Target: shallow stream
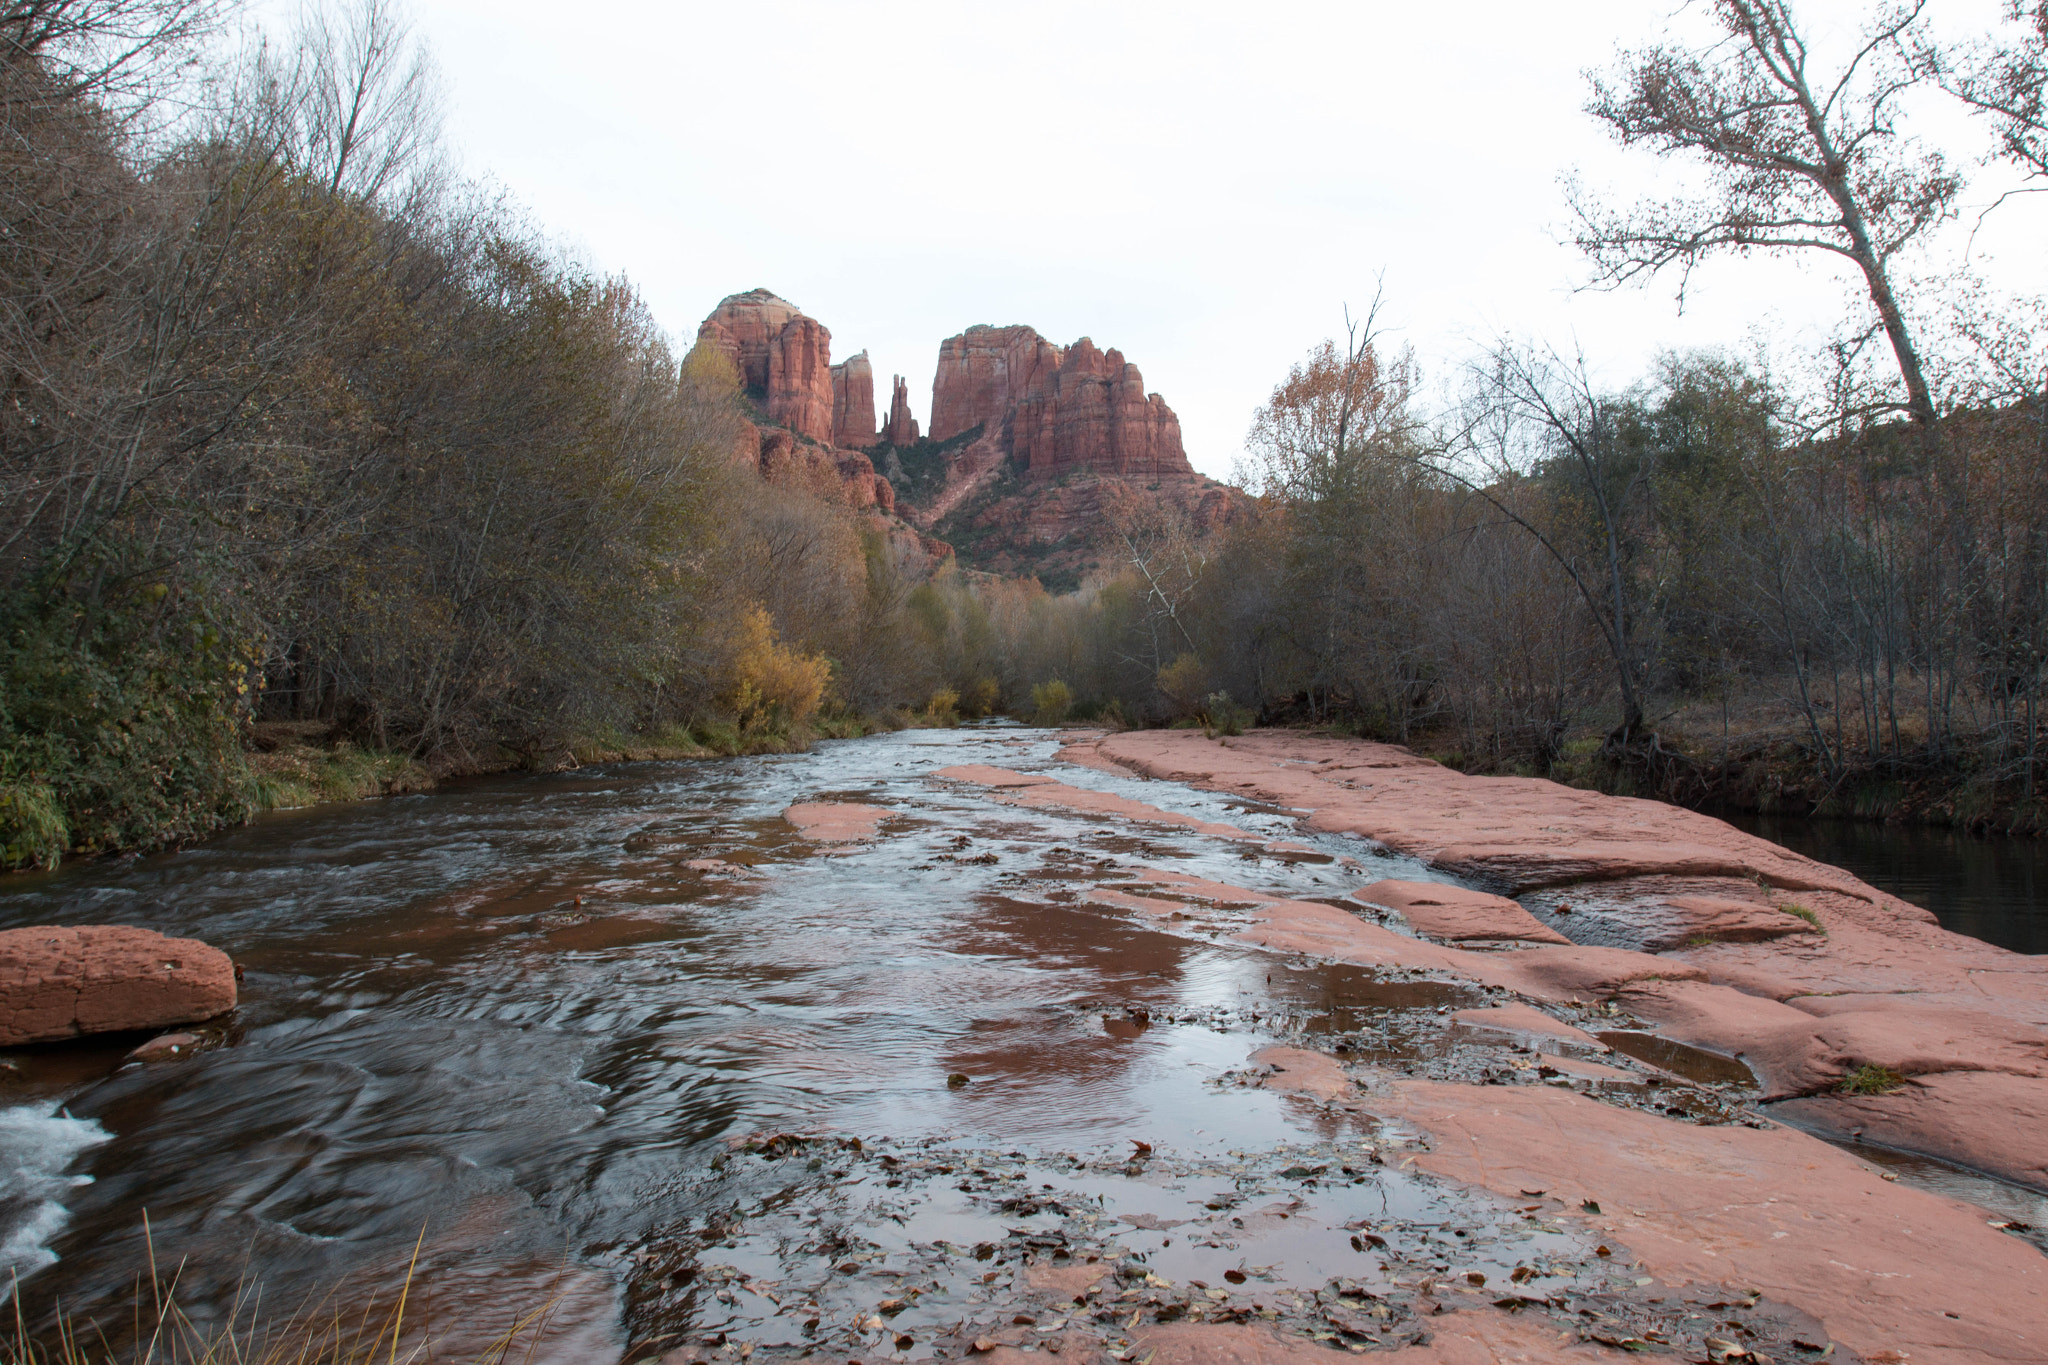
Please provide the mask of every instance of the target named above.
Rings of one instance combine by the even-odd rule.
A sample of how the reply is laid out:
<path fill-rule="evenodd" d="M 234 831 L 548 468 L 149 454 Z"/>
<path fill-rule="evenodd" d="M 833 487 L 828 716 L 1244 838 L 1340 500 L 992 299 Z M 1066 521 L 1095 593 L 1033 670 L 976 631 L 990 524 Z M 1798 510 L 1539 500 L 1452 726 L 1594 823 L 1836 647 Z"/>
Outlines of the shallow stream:
<path fill-rule="evenodd" d="M 1532 1062 L 1449 1026 L 1451 1009 L 1486 1001 L 1479 988 L 1303 963 L 1245 948 L 1202 922 L 1156 927 L 1084 900 L 1085 887 L 1163 868 L 1301 899 L 1330 899 L 1377 877 L 1437 878 L 1423 865 L 1302 832 L 1286 812 L 1059 763 L 1047 733 L 993 726 L 822 744 L 813 753 L 716 763 L 640 764 L 459 784 L 436 793 L 283 815 L 180 854 L 88 864 L 0 884 L 0 925 L 124 922 L 209 940 L 246 970 L 234 1024 L 189 1058 L 124 1064 L 131 1037 L 15 1052 L 0 1083 L 0 1253 L 35 1314 L 55 1304 L 118 1324 L 143 1266 L 178 1267 L 180 1301 L 201 1323 L 225 1315 L 245 1282 L 291 1309 L 333 1290 L 348 1304 L 394 1285 L 417 1247 L 420 1292 L 454 1359 L 541 1304 L 553 1305 L 545 1360 L 597 1361 L 704 1350 L 797 1354 L 829 1344 L 867 1359 L 922 1359 L 997 1330 L 1027 1337 L 1068 1323 L 1014 1307 L 1060 1268 L 1115 1264 L 1107 1331 L 1124 1312 L 1285 1320 L 1355 1346 L 1414 1340 L 1418 1297 L 1434 1283 L 1551 1283 L 1598 1300 L 1597 1320 L 1629 1313 L 1630 1271 L 1544 1212 L 1426 1180 L 1401 1166 L 1402 1137 L 1248 1084 L 1247 1058 L 1265 1042 L 1296 1040 L 1420 1074 L 1535 1082 Z M 1260 836 L 1233 841 L 1163 824 L 1021 808 L 934 771 L 970 762 L 1039 771 Z M 1544 1068 L 1546 1078 L 1703 1121 L 1729 1121 L 1744 1087 L 1727 1075 L 1587 1082 Z M 859 801 L 895 811 L 876 841 L 842 848 L 806 841 L 781 815 L 795 801 Z"/>

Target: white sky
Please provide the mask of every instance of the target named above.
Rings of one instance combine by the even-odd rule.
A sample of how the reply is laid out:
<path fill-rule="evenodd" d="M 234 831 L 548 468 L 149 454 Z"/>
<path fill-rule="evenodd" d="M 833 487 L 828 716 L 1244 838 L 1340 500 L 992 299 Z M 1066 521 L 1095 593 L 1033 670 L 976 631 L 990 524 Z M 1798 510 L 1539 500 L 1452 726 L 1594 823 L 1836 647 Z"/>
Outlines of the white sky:
<path fill-rule="evenodd" d="M 889 374 L 906 374 L 917 418 L 927 420 L 937 343 L 973 323 L 1028 323 L 1061 345 L 1085 334 L 1124 351 L 1181 417 L 1192 462 L 1221 477 L 1239 453 L 1254 410 L 1297 358 L 1369 300 L 1384 269 L 1388 316 L 1431 374 L 1444 376 L 1498 330 L 1583 346 L 1609 383 L 1633 381 L 1659 348 L 1813 337 L 1842 312 L 1845 282 L 1831 270 L 1733 261 L 1699 276 L 1682 318 L 1667 290 L 1575 294 L 1586 267 L 1570 246 L 1559 174 L 1571 168 L 1632 198 L 1654 172 L 1649 160 L 1617 151 L 1584 113 L 1584 71 L 1653 36 L 1673 11 L 1659 0 L 1470 0 L 1455 6 L 1364 0 L 1265 4 L 827 0 L 589 0 L 568 9 L 521 0 L 414 0 L 416 22 L 449 79 L 450 137 L 467 171 L 496 179 L 588 264 L 634 278 L 664 325 L 686 344 L 720 296 L 763 285 L 830 327 L 835 360 L 868 349 L 883 403 Z M 2048 194 L 2014 201 L 1979 233 L 1975 259 L 2015 287 L 2048 288 Z M 1869 8 L 1852 0 L 1804 0 L 1809 25 L 1838 32 Z M 1945 23 L 1992 16 L 1997 0 L 1936 0 Z"/>

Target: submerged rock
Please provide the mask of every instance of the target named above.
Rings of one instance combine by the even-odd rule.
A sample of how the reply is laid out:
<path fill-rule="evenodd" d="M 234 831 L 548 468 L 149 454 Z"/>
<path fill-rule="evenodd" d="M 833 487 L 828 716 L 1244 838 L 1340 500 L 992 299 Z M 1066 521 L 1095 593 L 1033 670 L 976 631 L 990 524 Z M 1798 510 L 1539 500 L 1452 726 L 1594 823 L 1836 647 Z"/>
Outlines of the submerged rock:
<path fill-rule="evenodd" d="M 169 937 L 154 931 L 126 926 L 41 926 L 0 932 L 0 1047 L 59 1040 L 90 1034 L 159 1028 L 205 1020 L 233 1009 L 238 1001 L 234 967 L 227 954 L 198 940 Z"/>

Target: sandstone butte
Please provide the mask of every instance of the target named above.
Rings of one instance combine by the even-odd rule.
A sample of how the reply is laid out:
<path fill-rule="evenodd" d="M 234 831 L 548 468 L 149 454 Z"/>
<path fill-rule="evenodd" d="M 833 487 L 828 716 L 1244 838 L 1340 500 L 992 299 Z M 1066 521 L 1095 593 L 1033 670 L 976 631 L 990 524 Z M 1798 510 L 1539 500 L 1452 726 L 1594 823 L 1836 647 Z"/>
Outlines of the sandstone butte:
<path fill-rule="evenodd" d="M 1549 1197 L 1628 1253 L 1655 1282 L 1759 1293 L 1812 1315 L 1844 1346 L 1869 1362 L 2048 1362 L 2048 1261 L 1968 1204 L 1884 1180 L 1874 1167 L 1815 1135 L 1859 1137 L 2048 1189 L 2048 963 L 1942 930 L 1925 911 L 1711 818 L 1654 802 L 1602 796 L 1534 779 L 1469 777 L 1392 746 L 1269 731 L 1213 743 L 1192 732 L 1138 732 L 1077 739 L 1061 755 L 1083 765 L 1182 783 L 1293 809 L 1311 830 L 1359 838 L 1362 881 L 1377 849 L 1414 857 L 1469 884 L 1467 890 L 1380 879 L 1351 894 L 1357 912 L 1152 869 L 1159 897 L 1100 887 L 1092 899 L 1163 920 L 1198 918 L 1200 902 L 1237 915 L 1238 939 L 1269 950 L 1470 981 L 1512 992 L 1514 1003 L 1460 1012 L 1455 1026 L 1521 1036 L 1546 1053 L 1597 1044 L 1541 1006 L 1606 1003 L 1670 1038 L 1744 1059 L 1759 1080 L 1768 1127 L 1693 1125 L 1547 1086 L 1487 1087 L 1414 1079 L 1294 1048 L 1261 1051 L 1267 1085 L 1318 1106 L 1350 1109 L 1423 1135 L 1417 1168 L 1510 1197 Z M 1436 1319 L 1435 1341 L 1391 1353 L 1419 1362 L 1579 1361 L 1623 1356 L 1542 1336 L 1513 1316 L 1461 1311 Z M 1257 836 L 1037 775 L 962 767 L 940 773 L 1014 802 L 1173 823 L 1250 841 Z M 1174 1326 L 1138 1333 L 1133 1347 L 1163 1362 L 1328 1360 L 1325 1350 L 1256 1329 Z M 1842 1082 L 1867 1067 L 1899 1078 L 1879 1094 L 1846 1094 Z"/>
<path fill-rule="evenodd" d="M 1184 452 L 1178 419 L 1159 395 L 1146 393 L 1141 372 L 1115 349 L 1100 352 L 1086 336 L 1064 349 L 1051 344 L 1029 326 L 976 326 L 941 343 L 934 383 L 929 437 L 941 443 L 979 427 L 1032 480 L 1048 480 L 1077 470 L 1135 480 L 1188 479 L 1195 477 Z"/>
<path fill-rule="evenodd" d="M 734 460 L 754 464 L 766 480 L 835 495 L 856 508 L 871 508 L 886 516 L 895 512 L 895 491 L 862 450 L 876 441 L 872 370 L 864 352 L 838 367 L 830 363 L 830 330 L 766 289 L 725 297 L 699 327 L 698 344 L 715 347 L 731 361 L 747 394 L 766 420 L 766 425 L 744 424 Z M 934 542 L 924 548 L 934 555 L 942 548 Z"/>
<path fill-rule="evenodd" d="M 89 1034 L 159 1028 L 209 1019 L 236 1008 L 237 991 L 233 964 L 224 952 L 196 940 L 173 938 L 145 929 L 122 926 L 40 926 L 0 932 L 0 1047 L 61 1040 Z"/>
<path fill-rule="evenodd" d="M 947 518 L 980 547 L 986 569 L 1077 574 L 1099 554 L 1095 531 L 1133 502 L 1169 502 L 1205 528 L 1229 520 L 1242 498 L 1193 472 L 1184 451 L 1178 419 L 1158 394 L 1147 393 L 1141 372 L 1116 350 L 1101 351 L 1086 337 L 1063 349 L 1026 326 L 974 327 L 941 343 L 934 381 L 932 427 L 921 432 L 904 377 L 894 376 L 887 410 L 878 423 L 873 367 L 865 351 L 833 365 L 829 329 L 771 291 L 758 289 L 724 298 L 699 327 L 699 344 L 715 347 L 731 361 L 762 420 L 745 425 L 733 458 L 754 465 L 769 482 L 801 486 L 878 514 L 935 559 L 949 548 L 926 533 Z M 875 463 L 902 477 L 901 452 L 922 442 L 953 443 L 946 449 L 941 480 L 921 493 L 919 506 L 899 505 L 897 488 Z M 1005 469 L 1024 475 L 1022 490 L 1003 487 Z"/>

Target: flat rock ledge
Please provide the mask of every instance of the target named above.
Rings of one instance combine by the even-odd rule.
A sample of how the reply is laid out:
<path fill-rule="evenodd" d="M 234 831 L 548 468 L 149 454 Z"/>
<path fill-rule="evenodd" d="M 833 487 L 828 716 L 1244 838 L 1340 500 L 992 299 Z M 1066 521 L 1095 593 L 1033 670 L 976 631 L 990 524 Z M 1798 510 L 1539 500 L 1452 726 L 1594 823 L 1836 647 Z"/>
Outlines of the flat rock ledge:
<path fill-rule="evenodd" d="M 154 931 L 128 926 L 40 926 L 0 932 L 0 1047 L 62 1040 L 92 1034 L 162 1028 L 209 1019 L 234 1009 L 238 1000 L 234 968 L 227 954 L 198 940 L 170 937 Z"/>

